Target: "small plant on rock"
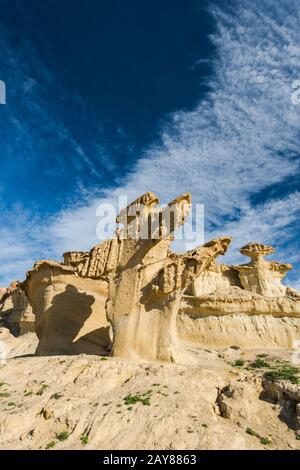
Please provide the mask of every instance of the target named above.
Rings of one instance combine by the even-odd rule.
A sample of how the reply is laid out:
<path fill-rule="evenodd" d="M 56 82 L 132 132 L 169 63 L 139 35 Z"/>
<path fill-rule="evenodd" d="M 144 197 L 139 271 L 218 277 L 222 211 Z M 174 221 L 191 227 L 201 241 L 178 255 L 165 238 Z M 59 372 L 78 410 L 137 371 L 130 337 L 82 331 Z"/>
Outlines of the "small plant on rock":
<path fill-rule="evenodd" d="M 270 367 L 269 363 L 261 358 L 259 357 L 258 357 L 249 365 L 253 368 L 259 369 L 260 368 L 266 368 Z"/>
<path fill-rule="evenodd" d="M 232 365 L 235 367 L 243 367 L 245 364 L 245 360 L 240 358 L 240 359 L 235 360 Z"/>
<path fill-rule="evenodd" d="M 45 448 L 46 448 L 46 450 L 53 448 L 56 444 L 56 441 L 53 440 L 51 441 L 47 444 Z"/>
<path fill-rule="evenodd" d="M 82 434 L 80 438 L 82 445 L 87 445 L 89 440 L 87 435 L 83 434 Z"/>
<path fill-rule="evenodd" d="M 251 428 L 249 427 L 247 427 L 246 432 L 247 434 L 257 437 L 259 437 L 258 433 Z"/>
<path fill-rule="evenodd" d="M 69 435 L 68 431 L 64 431 L 56 435 L 57 439 L 60 441 L 64 441 L 68 439 Z"/>
<path fill-rule="evenodd" d="M 269 438 L 265 437 L 261 437 L 260 439 L 260 443 L 264 445 L 268 445 L 271 444 L 271 440 Z"/>
<path fill-rule="evenodd" d="M 275 382 L 281 379 L 282 380 L 286 380 L 292 383 L 293 384 L 299 384 L 300 382 L 299 375 L 298 377 L 299 372 L 299 368 L 287 363 L 280 365 L 273 369 L 266 372 L 264 376 L 266 378 L 273 382 Z"/>

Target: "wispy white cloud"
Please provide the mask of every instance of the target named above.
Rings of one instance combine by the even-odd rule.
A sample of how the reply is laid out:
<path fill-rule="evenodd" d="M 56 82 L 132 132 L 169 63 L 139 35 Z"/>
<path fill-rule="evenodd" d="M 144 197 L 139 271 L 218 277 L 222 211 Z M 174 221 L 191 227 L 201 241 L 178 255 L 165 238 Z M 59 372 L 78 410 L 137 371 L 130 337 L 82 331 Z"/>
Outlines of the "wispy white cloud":
<path fill-rule="evenodd" d="M 206 238 L 229 233 L 235 238 L 234 249 L 251 240 L 267 242 L 278 246 L 280 258 L 292 258 L 296 263 L 300 253 L 296 235 L 299 231 L 299 192 L 290 193 L 288 189 L 280 196 L 273 198 L 270 188 L 287 182 L 299 173 L 299 128 L 300 106 L 294 106 L 291 100 L 292 82 L 300 77 L 300 15 L 297 1 L 243 0 L 223 10 L 210 6 L 216 22 L 216 32 L 211 38 L 216 47 L 213 76 L 209 83 L 210 93 L 190 112 L 179 111 L 172 116 L 163 129 L 160 141 L 147 150 L 130 174 L 124 177 L 118 188 L 106 192 L 102 198 L 90 196 L 88 203 L 68 208 L 47 221 L 48 230 L 44 232 L 51 253 L 60 253 L 65 250 L 87 248 L 98 241 L 96 237 L 96 209 L 98 204 L 104 202 L 116 203 L 118 194 L 126 194 L 129 200 L 148 190 L 156 192 L 165 202 L 185 191 L 191 191 L 194 203 L 205 203 Z M 239 260 L 232 250 L 228 260 Z M 298 279 L 300 270 L 294 274 Z"/>

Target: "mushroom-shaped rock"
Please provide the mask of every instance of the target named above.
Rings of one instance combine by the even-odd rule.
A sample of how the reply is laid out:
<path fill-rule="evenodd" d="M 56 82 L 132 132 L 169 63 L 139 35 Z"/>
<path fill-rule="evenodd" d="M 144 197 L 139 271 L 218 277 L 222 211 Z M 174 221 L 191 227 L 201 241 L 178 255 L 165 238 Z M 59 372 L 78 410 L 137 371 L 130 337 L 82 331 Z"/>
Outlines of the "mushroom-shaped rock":
<path fill-rule="evenodd" d="M 292 264 L 283 264 L 273 261 L 266 261 L 264 257 L 273 253 L 276 250 L 270 246 L 257 243 L 249 243 L 240 249 L 241 253 L 251 258 L 251 261 L 247 264 L 233 267 L 239 272 L 240 281 L 243 287 L 248 291 L 268 297 L 282 297 L 286 295 L 286 286 L 282 285 L 281 281 L 285 276 L 288 270 L 292 269 Z"/>

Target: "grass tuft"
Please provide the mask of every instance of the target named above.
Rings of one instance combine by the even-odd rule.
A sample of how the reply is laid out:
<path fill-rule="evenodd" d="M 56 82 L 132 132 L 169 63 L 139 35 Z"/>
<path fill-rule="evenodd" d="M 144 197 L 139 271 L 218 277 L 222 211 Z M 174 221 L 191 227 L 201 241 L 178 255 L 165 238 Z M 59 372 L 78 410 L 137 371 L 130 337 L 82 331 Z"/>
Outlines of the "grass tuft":
<path fill-rule="evenodd" d="M 270 366 L 268 362 L 264 360 L 260 357 L 257 357 L 251 364 L 250 362 L 250 366 L 253 368 L 259 369 L 260 368 L 269 368 Z"/>
<path fill-rule="evenodd" d="M 271 444 L 271 440 L 270 439 L 265 437 L 261 437 L 260 439 L 260 443 L 264 445 L 268 445 Z"/>
<path fill-rule="evenodd" d="M 82 434 L 80 438 L 82 445 L 85 445 L 83 446 L 87 445 L 89 440 L 87 435 L 83 434 Z"/>
<path fill-rule="evenodd" d="M 56 435 L 56 436 L 59 441 L 64 441 L 68 439 L 69 438 L 69 434 L 68 431 L 64 431 Z"/>
<path fill-rule="evenodd" d="M 299 372 L 299 368 L 287 363 L 283 364 L 281 364 L 275 368 L 266 372 L 263 376 L 273 382 L 275 382 L 279 380 L 286 380 L 292 383 L 293 384 L 299 384 L 300 382 L 299 375 L 298 377 Z"/>
<path fill-rule="evenodd" d="M 235 367 L 243 367 L 245 364 L 245 360 L 243 359 L 238 359 L 236 360 L 231 364 Z"/>
<path fill-rule="evenodd" d="M 51 441 L 46 445 L 45 449 L 47 450 L 53 448 L 56 444 L 57 442 L 53 440 Z"/>

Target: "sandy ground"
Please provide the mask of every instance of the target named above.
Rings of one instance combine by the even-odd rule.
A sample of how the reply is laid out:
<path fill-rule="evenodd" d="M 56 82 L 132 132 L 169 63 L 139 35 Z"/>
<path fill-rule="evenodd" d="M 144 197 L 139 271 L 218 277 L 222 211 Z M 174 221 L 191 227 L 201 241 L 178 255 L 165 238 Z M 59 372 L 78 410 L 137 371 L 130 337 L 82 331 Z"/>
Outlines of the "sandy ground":
<path fill-rule="evenodd" d="M 262 350 L 238 350 L 230 348 L 221 351 L 201 349 L 187 346 L 191 359 L 189 364 L 150 364 L 93 356 L 64 356 L 36 357 L 32 355 L 36 346 L 36 336 L 30 333 L 15 339 L 2 330 L 0 334 L 0 341 L 5 340 L 7 358 L 0 367 L 0 449 L 222 449 L 300 449 L 300 443 L 290 422 L 282 417 L 281 405 L 262 400 L 261 372 L 235 367 L 229 364 L 237 359 L 253 360 Z M 291 350 L 267 350 L 269 355 L 291 360 Z M 230 387 L 233 393 L 220 393 Z M 255 431 L 255 435 L 250 435 L 247 427 Z M 224 405 L 220 407 L 220 395 Z"/>

